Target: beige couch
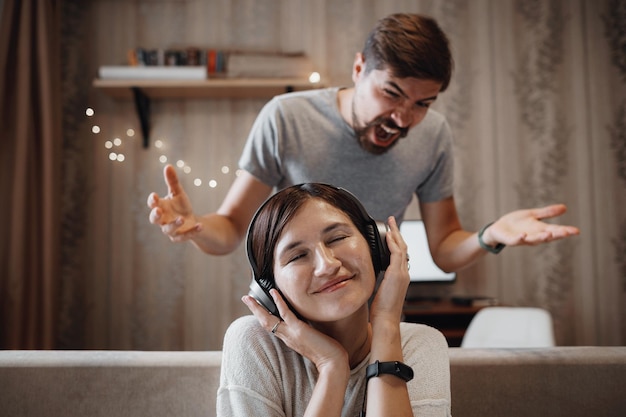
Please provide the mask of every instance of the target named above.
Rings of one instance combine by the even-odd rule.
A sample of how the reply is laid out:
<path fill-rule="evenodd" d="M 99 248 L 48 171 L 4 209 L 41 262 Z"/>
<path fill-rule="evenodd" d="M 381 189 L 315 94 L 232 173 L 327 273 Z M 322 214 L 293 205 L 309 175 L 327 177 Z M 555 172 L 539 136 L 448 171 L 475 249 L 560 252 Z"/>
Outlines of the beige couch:
<path fill-rule="evenodd" d="M 23 417 L 151 416 L 215 416 L 215 395 L 219 382 L 221 352 L 65 351 L 0 351 L 0 416 Z M 626 416 L 626 347 L 560 347 L 543 349 L 450 349 L 452 400 L 452 413 L 455 417 L 478 416 L 535 417 L 546 416 L 589 417 Z"/>

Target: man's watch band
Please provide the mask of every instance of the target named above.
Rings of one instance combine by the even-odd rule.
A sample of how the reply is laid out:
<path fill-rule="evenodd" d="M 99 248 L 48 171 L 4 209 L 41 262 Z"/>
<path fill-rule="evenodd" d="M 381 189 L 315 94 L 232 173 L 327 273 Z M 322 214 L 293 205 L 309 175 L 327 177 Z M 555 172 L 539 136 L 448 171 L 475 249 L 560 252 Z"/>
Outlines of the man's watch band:
<path fill-rule="evenodd" d="M 367 366 L 366 373 L 366 380 L 369 380 L 370 378 L 378 376 L 382 374 L 386 374 L 393 375 L 407 382 L 413 379 L 414 373 L 411 367 L 403 363 L 398 361 L 384 362 L 380 362 L 377 360 L 376 362 Z"/>
<path fill-rule="evenodd" d="M 485 250 L 489 252 L 494 254 L 498 254 L 500 252 L 504 249 L 506 245 L 499 243 L 494 247 L 488 245 L 484 242 L 482 238 L 483 234 L 487 228 L 493 224 L 495 222 L 492 222 L 487 224 L 479 231 L 478 236 L 479 245 Z"/>

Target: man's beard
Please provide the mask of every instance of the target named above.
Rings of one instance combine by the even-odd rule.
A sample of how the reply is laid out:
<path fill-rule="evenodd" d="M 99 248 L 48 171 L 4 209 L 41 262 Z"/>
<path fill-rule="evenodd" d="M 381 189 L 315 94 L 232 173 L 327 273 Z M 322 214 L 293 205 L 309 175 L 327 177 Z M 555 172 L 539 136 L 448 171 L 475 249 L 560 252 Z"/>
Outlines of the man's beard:
<path fill-rule="evenodd" d="M 358 142 L 362 148 L 368 152 L 376 155 L 380 155 L 385 153 L 395 146 L 399 141 L 401 139 L 407 136 L 409 128 L 401 128 L 397 126 L 393 120 L 387 117 L 379 117 L 368 123 L 362 126 L 359 125 L 359 121 L 354 108 L 354 103 L 353 101 L 352 110 L 352 122 L 354 131 Z M 374 134 L 376 134 L 376 129 L 382 129 L 382 124 L 400 132 L 399 136 L 388 146 L 380 146 L 375 144 L 370 141 L 367 135 L 369 130 L 374 130 Z"/>

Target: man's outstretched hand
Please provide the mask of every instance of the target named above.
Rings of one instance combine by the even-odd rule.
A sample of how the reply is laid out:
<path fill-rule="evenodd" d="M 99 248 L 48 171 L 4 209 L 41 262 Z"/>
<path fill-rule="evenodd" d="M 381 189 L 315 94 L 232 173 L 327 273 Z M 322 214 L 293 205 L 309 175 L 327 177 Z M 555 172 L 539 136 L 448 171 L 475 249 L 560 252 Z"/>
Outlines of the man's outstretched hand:
<path fill-rule="evenodd" d="M 188 197 L 182 186 L 179 182 L 175 169 L 172 165 L 166 165 L 163 172 L 166 185 L 168 189 L 168 193 L 165 197 L 161 198 L 154 192 L 149 195 L 147 202 L 148 207 L 151 209 L 149 216 L 150 223 L 160 226 L 163 233 L 169 237 L 173 242 L 179 242 L 189 240 L 202 229 L 202 225 L 197 220 Z"/>
<path fill-rule="evenodd" d="M 486 244 L 490 246 L 494 246 L 499 243 L 509 246 L 524 245 L 535 245 L 565 238 L 571 236 L 581 233 L 577 227 L 572 226 L 552 224 L 544 222 L 541 220 L 559 216 L 566 212 L 567 208 L 562 204 L 555 204 L 540 208 L 528 209 L 514 211 L 503 216 L 486 229 L 483 235 L 483 239 Z"/>

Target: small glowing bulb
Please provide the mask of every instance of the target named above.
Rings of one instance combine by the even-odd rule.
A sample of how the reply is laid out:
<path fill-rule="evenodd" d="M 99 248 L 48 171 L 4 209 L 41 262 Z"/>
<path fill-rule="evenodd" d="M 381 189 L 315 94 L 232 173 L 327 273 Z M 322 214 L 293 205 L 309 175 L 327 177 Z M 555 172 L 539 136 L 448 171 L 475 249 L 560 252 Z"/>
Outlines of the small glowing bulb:
<path fill-rule="evenodd" d="M 109 159 L 112 161 L 115 161 L 117 158 L 117 154 L 115 152 L 111 152 L 109 155 Z"/>
<path fill-rule="evenodd" d="M 209 183 L 209 187 L 214 188 L 216 188 L 217 184 L 217 181 L 215 180 L 210 180 Z"/>
<path fill-rule="evenodd" d="M 92 127 L 92 133 L 97 134 L 100 132 L 100 127 L 96 125 L 95 125 L 93 126 Z"/>
<path fill-rule="evenodd" d="M 183 166 L 183 172 L 187 174 L 189 174 L 191 172 L 191 168 L 189 166 L 185 166 L 184 168 Z"/>
<path fill-rule="evenodd" d="M 195 178 L 193 182 L 195 186 L 199 186 L 198 187 L 202 185 L 202 180 L 198 178 Z"/>
<path fill-rule="evenodd" d="M 243 170 L 239 169 L 237 169 L 235 174 L 237 177 L 241 176 L 243 172 Z"/>
<path fill-rule="evenodd" d="M 116 146 L 120 146 L 122 144 L 122 140 L 119 138 L 114 138 L 113 143 Z"/>
<path fill-rule="evenodd" d="M 168 159 L 167 158 L 165 155 L 161 155 L 159 158 L 159 161 L 162 163 L 166 163 Z"/>
<path fill-rule="evenodd" d="M 117 161 L 122 162 L 125 160 L 125 156 L 122 154 L 118 154 L 117 157 Z"/>
<path fill-rule="evenodd" d="M 224 166 L 221 168 L 221 172 L 224 174 L 230 173 L 229 172 L 230 170 L 228 166 Z"/>
<path fill-rule="evenodd" d="M 155 147 L 159 149 L 163 147 L 163 142 L 160 140 L 156 140 L 154 144 Z"/>
<path fill-rule="evenodd" d="M 109 140 L 107 140 L 104 144 L 105 148 L 107 149 L 111 149 L 113 147 L 113 143 Z"/>
<path fill-rule="evenodd" d="M 95 113 L 93 109 L 91 108 L 87 108 L 85 112 L 86 115 L 90 117 L 94 115 Z"/>
<path fill-rule="evenodd" d="M 132 137 L 135 135 L 135 131 L 131 128 L 128 128 L 126 132 L 127 136 Z"/>
<path fill-rule="evenodd" d="M 321 78 L 320 74 L 317 72 L 312 72 L 309 77 L 309 82 L 314 84 L 320 82 Z"/>
<path fill-rule="evenodd" d="M 185 166 L 185 164 L 183 160 L 178 160 L 176 163 L 177 167 L 181 168 Z"/>

